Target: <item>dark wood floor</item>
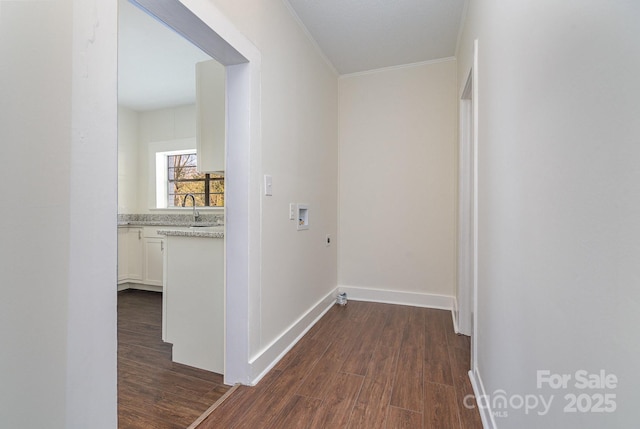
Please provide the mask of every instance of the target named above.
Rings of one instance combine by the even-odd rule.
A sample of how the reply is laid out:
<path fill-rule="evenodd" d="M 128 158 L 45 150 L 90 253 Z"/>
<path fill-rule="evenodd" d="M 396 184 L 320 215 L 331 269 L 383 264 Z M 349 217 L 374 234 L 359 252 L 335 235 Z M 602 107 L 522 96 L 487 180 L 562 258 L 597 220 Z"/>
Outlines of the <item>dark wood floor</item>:
<path fill-rule="evenodd" d="M 454 335 L 450 311 L 352 301 L 345 307 L 334 306 L 266 376 L 256 387 L 241 386 L 200 425 L 197 429 L 275 428 L 355 428 L 468 429 L 483 428 L 477 410 L 463 407 L 463 397 L 473 392 L 467 375 L 470 357 L 469 337 Z"/>
<path fill-rule="evenodd" d="M 161 341 L 162 297 L 160 293 L 131 290 L 126 290 L 118 293 L 118 428 L 123 429 L 184 429 L 193 422 L 228 390 L 229 386 L 223 384 L 221 375 L 171 362 L 171 345 Z"/>

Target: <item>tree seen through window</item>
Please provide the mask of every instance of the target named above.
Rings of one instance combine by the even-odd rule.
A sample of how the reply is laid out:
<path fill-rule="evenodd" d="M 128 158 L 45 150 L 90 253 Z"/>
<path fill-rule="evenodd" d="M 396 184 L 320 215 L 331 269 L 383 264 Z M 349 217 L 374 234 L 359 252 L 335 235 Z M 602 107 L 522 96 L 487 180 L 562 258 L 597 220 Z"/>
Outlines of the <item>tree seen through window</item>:
<path fill-rule="evenodd" d="M 195 153 L 177 155 L 168 155 L 168 200 L 168 207 L 178 207 L 183 205 L 184 198 L 188 194 L 193 194 L 195 198 L 196 206 L 201 207 L 224 207 L 224 174 L 199 173 L 196 168 L 197 157 Z M 186 206 L 192 206 L 190 197 L 186 202 Z"/>

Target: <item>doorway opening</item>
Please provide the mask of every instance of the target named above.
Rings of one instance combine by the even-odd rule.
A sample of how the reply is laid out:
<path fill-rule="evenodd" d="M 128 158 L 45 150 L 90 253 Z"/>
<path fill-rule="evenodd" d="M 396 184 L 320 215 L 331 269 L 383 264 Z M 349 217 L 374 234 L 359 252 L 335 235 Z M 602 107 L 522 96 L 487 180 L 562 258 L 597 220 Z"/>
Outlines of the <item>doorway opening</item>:
<path fill-rule="evenodd" d="M 258 51 L 239 33 L 215 7 L 204 4 L 193 10 L 177 0 L 128 0 L 133 4 L 183 37 L 225 67 L 226 106 L 225 176 L 224 281 L 225 296 L 224 301 L 224 384 L 247 383 L 251 380 L 251 368 L 249 362 L 249 295 L 250 273 L 255 279 L 255 263 L 259 256 L 259 243 L 252 237 L 259 237 L 259 219 L 250 209 L 256 206 L 249 201 L 256 196 L 251 193 L 249 184 L 253 181 L 249 166 L 259 164 L 260 160 L 256 142 L 259 135 L 259 84 L 260 55 Z M 221 27 L 223 36 L 212 29 Z M 258 233 L 250 235 L 256 229 Z"/>

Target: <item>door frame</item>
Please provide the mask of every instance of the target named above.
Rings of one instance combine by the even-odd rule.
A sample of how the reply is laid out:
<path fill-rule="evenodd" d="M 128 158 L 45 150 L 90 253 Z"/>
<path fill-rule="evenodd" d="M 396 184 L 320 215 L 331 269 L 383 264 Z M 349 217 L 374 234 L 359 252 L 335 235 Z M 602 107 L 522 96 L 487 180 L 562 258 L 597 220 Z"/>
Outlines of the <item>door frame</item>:
<path fill-rule="evenodd" d="M 457 325 L 459 333 L 471 336 L 471 368 L 474 369 L 477 361 L 478 307 L 477 295 L 478 291 L 478 40 L 474 40 L 473 59 L 459 102 L 459 162 L 458 185 L 458 266 L 457 301 Z"/>
<path fill-rule="evenodd" d="M 261 158 L 260 145 L 260 80 L 261 58 L 259 51 L 245 36 L 241 34 L 225 16 L 207 0 L 129 0 L 168 26 L 226 67 L 226 118 L 227 136 L 225 148 L 225 350 L 224 383 L 230 385 L 238 383 L 250 384 L 253 378 L 250 362 L 250 336 L 259 330 L 259 320 L 249 314 L 250 300 L 260 289 L 260 195 L 259 191 Z"/>
<path fill-rule="evenodd" d="M 472 335 L 472 319 L 474 263 L 475 249 L 474 244 L 474 164 L 473 125 L 473 99 L 472 95 L 473 79 L 471 70 L 467 78 L 465 86 L 459 101 L 459 149 L 458 208 L 458 283 L 457 290 L 458 318 L 457 322 L 458 332 L 465 335 Z"/>

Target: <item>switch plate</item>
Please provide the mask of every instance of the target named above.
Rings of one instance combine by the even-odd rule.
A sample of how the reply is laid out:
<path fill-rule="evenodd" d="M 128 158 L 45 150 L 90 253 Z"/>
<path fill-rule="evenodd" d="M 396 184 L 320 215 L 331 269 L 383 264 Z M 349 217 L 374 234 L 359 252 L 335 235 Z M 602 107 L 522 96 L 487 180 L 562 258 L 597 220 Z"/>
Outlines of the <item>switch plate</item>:
<path fill-rule="evenodd" d="M 272 196 L 272 176 L 270 175 L 265 175 L 264 178 L 264 192 L 265 196 Z"/>
<path fill-rule="evenodd" d="M 296 203 L 290 203 L 289 208 L 289 220 L 294 220 L 296 215 Z"/>

